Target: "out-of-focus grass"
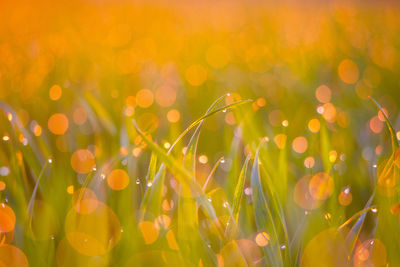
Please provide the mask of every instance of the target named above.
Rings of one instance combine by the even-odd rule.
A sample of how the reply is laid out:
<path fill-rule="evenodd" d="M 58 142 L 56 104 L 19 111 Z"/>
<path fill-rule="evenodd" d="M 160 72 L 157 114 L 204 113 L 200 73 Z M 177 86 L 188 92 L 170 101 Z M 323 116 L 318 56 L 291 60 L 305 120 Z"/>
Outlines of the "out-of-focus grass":
<path fill-rule="evenodd" d="M 0 135 L 0 266 L 164 266 L 400 266 L 398 170 L 400 166 L 398 145 L 399 133 L 399 39 L 400 27 L 398 6 L 391 2 L 352 3 L 337 1 L 326 3 L 254 3 L 240 2 L 196 3 L 192 1 L 165 3 L 158 1 L 145 3 L 71 0 L 68 4 L 42 0 L 35 3 L 0 2 Z"/>

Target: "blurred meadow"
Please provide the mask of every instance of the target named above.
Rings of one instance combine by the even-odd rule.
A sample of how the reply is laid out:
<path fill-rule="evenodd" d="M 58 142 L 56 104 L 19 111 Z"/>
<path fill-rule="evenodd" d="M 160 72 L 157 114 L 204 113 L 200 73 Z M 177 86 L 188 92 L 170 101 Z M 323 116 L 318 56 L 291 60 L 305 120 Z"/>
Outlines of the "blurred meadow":
<path fill-rule="evenodd" d="M 394 1 L 215 1 L 150 1 L 122 0 L 20 1 L 2 0 L 0 7 L 0 267 L 51 266 L 219 266 L 400 266 L 400 205 L 399 179 L 400 100 L 400 5 Z"/>

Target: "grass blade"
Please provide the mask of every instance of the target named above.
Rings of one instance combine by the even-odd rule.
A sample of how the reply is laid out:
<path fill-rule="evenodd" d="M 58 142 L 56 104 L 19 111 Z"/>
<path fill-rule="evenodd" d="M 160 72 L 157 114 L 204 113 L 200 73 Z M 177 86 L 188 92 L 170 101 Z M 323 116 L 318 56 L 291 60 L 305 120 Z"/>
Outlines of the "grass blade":
<path fill-rule="evenodd" d="M 262 189 L 260 174 L 259 163 L 259 154 L 260 146 L 256 153 L 251 174 L 251 183 L 253 204 L 254 206 L 255 220 L 258 232 L 265 232 L 271 236 L 270 243 L 264 247 L 264 252 L 265 250 L 267 264 L 270 266 L 283 266 L 282 257 L 279 247 L 279 241 L 276 229 L 272 215 Z"/>

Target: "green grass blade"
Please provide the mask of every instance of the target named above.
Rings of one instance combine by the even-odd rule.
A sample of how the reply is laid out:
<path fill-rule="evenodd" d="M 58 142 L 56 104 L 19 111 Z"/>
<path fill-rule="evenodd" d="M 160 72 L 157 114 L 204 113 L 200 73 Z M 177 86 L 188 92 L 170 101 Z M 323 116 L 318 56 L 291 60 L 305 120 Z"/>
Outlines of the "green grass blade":
<path fill-rule="evenodd" d="M 281 253 L 279 247 L 279 238 L 274 223 L 274 219 L 269 208 L 269 203 L 267 203 L 262 187 L 260 174 L 259 163 L 259 147 L 256 153 L 251 174 L 251 180 L 252 196 L 254 208 L 255 220 L 257 227 L 258 232 L 266 232 L 270 237 L 270 243 L 266 246 L 264 248 L 266 259 L 269 266 L 283 266 L 283 262 Z"/>
<path fill-rule="evenodd" d="M 230 104 L 214 110 L 204 115 L 196 120 L 184 130 L 181 134 L 171 146 L 168 152 L 169 155 L 175 146 L 191 129 L 199 124 L 205 119 L 211 116 L 220 112 L 225 111 L 232 108 L 236 107 L 243 104 L 251 102 L 253 100 L 241 100 L 243 101 L 238 101 L 234 103 Z"/>
<path fill-rule="evenodd" d="M 375 99 L 370 96 L 369 97 L 369 98 L 376 106 L 381 112 L 383 115 L 385 119 L 385 122 L 390 133 L 391 137 L 393 153 L 395 153 L 399 146 L 399 143 L 397 139 L 396 132 L 393 127 L 392 124 L 381 106 Z"/>
<path fill-rule="evenodd" d="M 249 154 L 246 158 L 245 163 L 244 163 L 240 173 L 234 195 L 232 211 L 232 217 L 234 218 L 235 222 L 237 222 L 239 213 L 240 204 L 242 199 L 244 187 L 248 165 L 250 157 L 249 158 Z"/>
<path fill-rule="evenodd" d="M 178 181 L 182 184 L 189 186 L 192 194 L 196 199 L 203 207 L 208 215 L 212 220 L 216 220 L 216 215 L 214 209 L 205 196 L 200 185 L 196 182 L 188 171 L 182 167 L 180 163 L 170 155 L 169 155 L 161 148 L 156 144 L 146 137 L 144 133 L 139 129 L 134 120 L 133 119 L 133 124 L 135 128 L 138 133 L 153 152 L 157 155 L 160 160 L 164 162 L 166 166 L 175 176 Z"/>
<path fill-rule="evenodd" d="M 157 173 L 154 177 L 151 182 L 151 187 L 147 186 L 146 192 L 141 205 L 141 220 L 153 220 L 159 215 L 161 210 L 162 194 L 162 189 L 164 184 L 166 173 L 166 169 L 164 164 L 161 165 Z"/>
<path fill-rule="evenodd" d="M 207 189 L 207 188 L 211 182 L 214 174 L 216 171 L 221 162 L 224 158 L 223 156 L 218 159 L 218 160 L 214 165 L 207 178 L 202 188 L 204 193 L 206 193 Z"/>

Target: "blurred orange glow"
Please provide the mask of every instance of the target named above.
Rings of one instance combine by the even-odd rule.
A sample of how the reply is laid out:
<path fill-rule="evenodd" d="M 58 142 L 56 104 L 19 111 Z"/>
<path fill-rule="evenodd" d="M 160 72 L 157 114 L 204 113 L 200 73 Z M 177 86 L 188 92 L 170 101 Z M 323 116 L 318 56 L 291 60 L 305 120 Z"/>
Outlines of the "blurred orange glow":
<path fill-rule="evenodd" d="M 316 90 L 315 94 L 318 101 L 322 103 L 326 103 L 330 102 L 331 98 L 331 90 L 325 85 L 320 85 Z"/>
<path fill-rule="evenodd" d="M 354 266 L 385 266 L 387 263 L 386 259 L 387 255 L 385 246 L 380 240 L 375 238 L 376 239 L 370 239 L 365 241 L 359 245 L 356 249 L 354 253 Z"/>
<path fill-rule="evenodd" d="M 68 119 L 65 115 L 65 114 L 60 113 L 56 113 L 51 116 L 48 121 L 48 127 L 50 131 L 54 134 L 58 135 L 62 135 L 67 131 L 69 124 Z"/>
<path fill-rule="evenodd" d="M 374 116 L 369 122 L 369 126 L 372 132 L 376 134 L 380 133 L 383 129 L 384 123 L 380 120 L 378 116 Z"/>
<path fill-rule="evenodd" d="M 176 99 L 176 92 L 172 87 L 165 85 L 160 87 L 159 87 L 156 92 L 155 97 L 156 101 L 160 106 L 164 107 L 168 107 L 174 104 L 174 103 Z"/>
<path fill-rule="evenodd" d="M 16 220 L 15 214 L 12 208 L 7 205 L 3 203 L 1 203 L 0 206 L 0 233 L 4 233 L 9 232 L 13 230 L 15 226 Z"/>
<path fill-rule="evenodd" d="M 154 243 L 157 239 L 159 234 L 157 229 L 154 223 L 150 221 L 141 221 L 143 222 L 139 222 L 139 228 L 142 234 L 145 244 L 150 244 Z"/>
<path fill-rule="evenodd" d="M 79 107 L 75 109 L 73 113 L 73 120 L 75 124 L 80 125 L 84 124 L 86 122 L 87 118 L 87 114 L 85 109 L 80 107 Z"/>
<path fill-rule="evenodd" d="M 320 121 L 316 118 L 314 118 L 310 120 L 308 124 L 308 127 L 311 132 L 315 133 L 319 132 L 320 128 Z"/>
<path fill-rule="evenodd" d="M 338 199 L 339 199 L 339 203 L 343 206 L 347 206 L 351 204 L 352 200 L 352 193 L 351 193 L 349 188 L 344 188 L 340 193 Z"/>
<path fill-rule="evenodd" d="M 304 166 L 307 168 L 313 168 L 315 163 L 315 161 L 313 157 L 307 157 L 304 161 Z"/>
<path fill-rule="evenodd" d="M 178 122 L 180 119 L 180 113 L 179 111 L 175 109 L 170 109 L 172 110 L 169 110 L 167 114 L 167 118 L 169 122 L 174 123 Z"/>
<path fill-rule="evenodd" d="M 303 153 L 307 150 L 308 144 L 308 142 L 306 138 L 302 136 L 298 136 L 300 137 L 297 137 L 293 140 L 292 145 L 293 150 L 298 153 Z"/>
<path fill-rule="evenodd" d="M 279 134 L 274 137 L 274 141 L 277 146 L 279 149 L 283 149 L 286 145 L 287 136 L 284 134 Z"/>
<path fill-rule="evenodd" d="M 79 149 L 72 154 L 71 159 L 71 165 L 74 171 L 78 173 L 88 173 L 92 170 L 95 165 L 95 159 L 93 153 L 86 149 Z"/>
<path fill-rule="evenodd" d="M 7 267 L 11 266 L 16 267 L 29 267 L 28 261 L 23 251 L 16 247 L 8 244 L 4 244 L 0 245 L 0 266 L 3 267 Z"/>
<path fill-rule="evenodd" d="M 344 82 L 348 84 L 352 84 L 356 83 L 359 77 L 359 71 L 357 66 L 353 61 L 349 59 L 344 59 L 340 64 L 338 68 L 338 72 L 339 76 L 342 80 Z"/>
<path fill-rule="evenodd" d="M 321 206 L 323 202 L 319 200 L 312 197 L 309 191 L 309 186 L 311 178 L 310 176 L 305 176 L 298 180 L 294 188 L 293 196 L 294 198 L 295 203 L 299 206 L 304 209 L 309 210 L 315 209 Z"/>
<path fill-rule="evenodd" d="M 76 212 L 82 214 L 89 214 L 93 212 L 97 209 L 98 203 L 97 197 L 95 193 L 91 190 L 87 188 L 84 189 L 82 188 L 79 189 L 72 193 L 74 194 L 73 195 L 72 200 L 73 206 Z"/>
<path fill-rule="evenodd" d="M 5 182 L 1 181 L 0 182 L 0 191 L 3 191 L 6 187 L 6 186 Z"/>
<path fill-rule="evenodd" d="M 168 233 L 167 231 L 166 236 L 169 248 L 173 250 L 178 250 L 179 248 L 178 244 L 176 240 L 174 232 L 172 230 L 168 230 Z"/>
<path fill-rule="evenodd" d="M 66 217 L 65 224 L 65 230 L 66 236 L 71 246 L 82 254 L 90 256 L 98 256 L 106 254 L 109 251 L 119 242 L 121 235 L 121 229 L 118 217 L 115 214 L 108 206 L 101 202 L 98 202 L 96 208 L 93 212 L 85 214 L 77 213 L 74 208 L 70 210 Z"/>
<path fill-rule="evenodd" d="M 58 85 L 54 85 L 50 88 L 49 92 L 49 96 L 51 100 L 55 101 L 61 98 L 62 94 L 62 90 L 60 86 Z"/>
<path fill-rule="evenodd" d="M 125 170 L 119 169 L 114 169 L 107 177 L 107 182 L 111 189 L 112 188 L 114 190 L 122 190 L 128 186 L 130 180 L 128 175 Z"/>
<path fill-rule="evenodd" d="M 332 195 L 334 188 L 334 183 L 332 177 L 325 173 L 321 172 L 316 174 L 311 178 L 309 186 L 309 190 L 310 194 L 314 199 L 319 200 L 324 200 L 328 198 L 328 197 Z"/>
<path fill-rule="evenodd" d="M 265 232 L 261 232 L 263 233 L 258 233 L 255 238 L 255 241 L 258 246 L 263 247 L 267 246 L 269 243 L 270 238 L 268 234 Z"/>
<path fill-rule="evenodd" d="M 150 107 L 153 103 L 154 97 L 153 92 L 148 89 L 142 89 L 138 91 L 136 95 L 136 101 L 138 106 L 144 108 Z"/>

